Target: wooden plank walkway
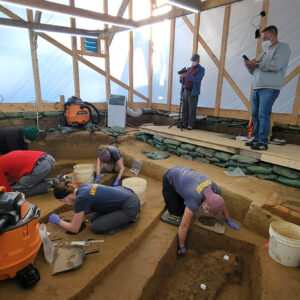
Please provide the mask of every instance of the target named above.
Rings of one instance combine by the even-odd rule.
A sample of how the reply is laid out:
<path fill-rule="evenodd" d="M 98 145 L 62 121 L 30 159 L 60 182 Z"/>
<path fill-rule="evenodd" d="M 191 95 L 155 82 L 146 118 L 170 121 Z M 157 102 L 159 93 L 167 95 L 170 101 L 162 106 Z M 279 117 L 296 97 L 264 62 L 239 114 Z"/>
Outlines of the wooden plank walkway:
<path fill-rule="evenodd" d="M 173 139 L 183 142 L 231 153 L 240 154 L 247 156 L 256 158 L 262 161 L 295 169 L 300 171 L 300 146 L 296 145 L 288 144 L 284 146 L 269 145 L 269 150 L 265 151 L 259 151 L 251 150 L 249 147 L 245 146 L 245 142 L 227 138 L 224 134 L 199 130 L 184 130 L 182 131 L 176 127 L 168 128 L 168 126 L 140 126 L 140 130 L 141 130 L 147 133 Z"/>

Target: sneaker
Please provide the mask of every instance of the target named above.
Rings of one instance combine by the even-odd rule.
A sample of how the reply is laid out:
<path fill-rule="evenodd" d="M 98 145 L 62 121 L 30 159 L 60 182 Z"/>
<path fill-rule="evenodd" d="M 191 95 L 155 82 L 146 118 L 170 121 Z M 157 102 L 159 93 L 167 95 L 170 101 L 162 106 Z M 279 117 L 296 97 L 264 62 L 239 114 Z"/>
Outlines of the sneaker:
<path fill-rule="evenodd" d="M 246 142 L 245 145 L 251 147 L 258 143 L 259 142 L 253 141 L 249 141 L 251 142 Z"/>
<path fill-rule="evenodd" d="M 59 181 L 59 180 L 55 178 L 56 179 L 52 179 L 50 182 L 52 188 L 54 188 Z"/>
<path fill-rule="evenodd" d="M 268 145 L 266 144 L 257 143 L 252 146 L 251 147 L 252 150 L 268 150 Z"/>
<path fill-rule="evenodd" d="M 72 177 L 68 175 L 60 175 L 62 174 L 59 175 L 56 177 L 59 182 L 65 181 L 67 179 L 72 179 Z"/>
<path fill-rule="evenodd" d="M 187 128 L 189 130 L 193 130 L 192 126 L 189 125 Z"/>

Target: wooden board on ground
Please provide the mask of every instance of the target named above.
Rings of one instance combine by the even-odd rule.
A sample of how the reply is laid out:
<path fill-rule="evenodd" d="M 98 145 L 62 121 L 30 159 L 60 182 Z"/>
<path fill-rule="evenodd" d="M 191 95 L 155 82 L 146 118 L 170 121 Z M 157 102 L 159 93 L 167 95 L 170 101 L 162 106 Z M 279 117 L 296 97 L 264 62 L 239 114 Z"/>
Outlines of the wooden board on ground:
<path fill-rule="evenodd" d="M 300 170 L 300 146 L 296 145 L 288 144 L 284 146 L 273 145 L 269 145 L 269 150 L 265 151 L 260 151 L 252 150 L 246 146 L 244 141 L 238 141 L 220 136 L 220 133 L 211 132 L 200 130 L 182 130 L 176 127 L 168 128 L 168 126 L 140 126 L 140 130 L 147 133 L 177 140 L 183 142 L 214 149 L 235 154 L 240 154 L 256 158 L 262 161 L 282 166 Z"/>

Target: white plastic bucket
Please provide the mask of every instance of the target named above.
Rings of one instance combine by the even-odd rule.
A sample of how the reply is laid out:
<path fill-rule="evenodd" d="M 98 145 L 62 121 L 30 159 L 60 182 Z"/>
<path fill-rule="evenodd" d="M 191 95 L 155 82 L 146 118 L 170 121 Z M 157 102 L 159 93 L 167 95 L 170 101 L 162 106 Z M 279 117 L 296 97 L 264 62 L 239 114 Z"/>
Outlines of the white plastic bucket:
<path fill-rule="evenodd" d="M 93 183 L 94 175 L 94 165 L 92 164 L 78 164 L 73 166 L 73 171 L 75 180 L 83 184 L 86 184 Z"/>
<path fill-rule="evenodd" d="M 300 266 L 300 226 L 295 224 L 284 221 L 274 221 L 270 224 L 269 231 L 270 236 L 269 245 L 269 255 L 277 262 L 283 265 L 291 267 L 296 267 Z"/>
<path fill-rule="evenodd" d="M 141 206 L 142 205 L 144 204 L 146 200 L 146 196 L 147 182 L 146 180 L 138 177 L 129 177 L 131 178 L 127 178 L 122 181 L 122 186 L 132 189 L 136 194 L 138 197 L 140 201 Z"/>

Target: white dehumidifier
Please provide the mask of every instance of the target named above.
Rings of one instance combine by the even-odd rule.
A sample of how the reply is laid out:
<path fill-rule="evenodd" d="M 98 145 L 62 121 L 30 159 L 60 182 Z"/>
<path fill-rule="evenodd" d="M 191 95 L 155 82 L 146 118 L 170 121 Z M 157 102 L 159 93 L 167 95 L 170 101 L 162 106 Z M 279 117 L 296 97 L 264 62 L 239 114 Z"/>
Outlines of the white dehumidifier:
<path fill-rule="evenodd" d="M 108 103 L 108 127 L 118 126 L 124 128 L 125 128 L 126 124 L 126 100 L 125 96 L 121 95 L 110 95 L 110 97 Z"/>

